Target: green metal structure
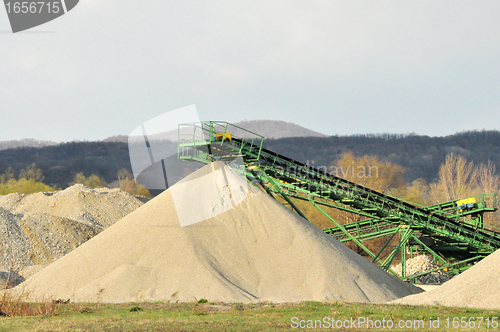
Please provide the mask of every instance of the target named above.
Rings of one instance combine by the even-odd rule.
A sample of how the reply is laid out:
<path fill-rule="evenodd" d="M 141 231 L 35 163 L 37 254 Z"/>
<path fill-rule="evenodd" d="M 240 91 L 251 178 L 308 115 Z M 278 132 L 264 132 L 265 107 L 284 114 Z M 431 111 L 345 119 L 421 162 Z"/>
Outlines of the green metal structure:
<path fill-rule="evenodd" d="M 352 241 L 360 252 L 384 269 L 393 273 L 389 268 L 398 254 L 403 264 L 402 279 L 414 282 L 419 275 L 407 276 L 405 270 L 405 260 L 417 252 L 432 255 L 439 267 L 435 271 L 443 269 L 453 274 L 458 274 L 500 247 L 500 233 L 484 224 L 483 213 L 496 211 L 498 207 L 498 195 L 483 194 L 463 200 L 456 200 L 432 206 L 423 206 L 381 193 L 354 183 L 263 148 L 264 137 L 226 122 L 214 121 L 178 125 L 180 130 L 179 139 L 178 155 L 180 159 L 208 163 L 218 160 L 230 163 L 253 184 L 262 188 L 272 196 L 281 196 L 299 215 L 306 218 L 294 202 L 294 199 L 304 200 L 311 204 L 334 224 L 323 231 L 342 242 Z M 325 210 L 325 206 L 353 213 L 360 216 L 360 221 L 342 225 L 335 221 Z M 383 237 L 385 244 L 376 251 L 369 249 L 365 242 Z"/>

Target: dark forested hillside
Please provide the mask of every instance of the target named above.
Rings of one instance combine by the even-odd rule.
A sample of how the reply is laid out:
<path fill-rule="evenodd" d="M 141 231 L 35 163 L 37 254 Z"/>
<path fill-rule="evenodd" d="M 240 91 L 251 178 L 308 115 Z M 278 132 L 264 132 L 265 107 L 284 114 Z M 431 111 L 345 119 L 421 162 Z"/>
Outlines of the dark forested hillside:
<path fill-rule="evenodd" d="M 21 148 L 9 149 L 0 151 L 0 172 L 4 172 L 9 167 L 14 168 L 16 172 L 34 163 L 39 168 L 43 170 L 43 174 L 45 178 L 43 182 L 51 186 L 57 185 L 58 187 L 65 188 L 74 178 L 77 173 L 81 172 L 87 176 L 93 174 L 98 175 L 103 178 L 108 182 L 114 181 L 119 170 L 125 168 L 131 170 L 127 144 L 114 142 L 72 142 L 53 146 L 38 148 L 29 148 L 25 147 Z"/>
<path fill-rule="evenodd" d="M 371 135 L 333 136 L 325 138 L 312 137 L 296 138 L 287 138 L 265 141 L 265 146 L 269 149 L 298 160 L 317 166 L 329 166 L 335 163 L 343 153 L 350 151 L 357 156 L 368 155 L 374 155 L 385 161 L 389 161 L 401 165 L 407 169 L 407 181 L 412 181 L 418 178 L 423 178 L 430 182 L 436 177 L 440 166 L 444 161 L 447 154 L 452 153 L 458 154 L 475 163 L 487 163 L 490 159 L 500 170 L 500 131 L 471 131 L 443 137 L 433 137 L 413 135 L 389 135 L 381 134 Z"/>
<path fill-rule="evenodd" d="M 266 139 L 264 144 L 267 148 L 297 160 L 318 166 L 332 166 L 344 152 L 353 152 L 356 156 L 369 155 L 377 156 L 382 160 L 398 164 L 406 168 L 408 182 L 421 177 L 430 182 L 436 177 L 439 167 L 444 161 L 446 155 L 452 152 L 477 163 L 485 163 L 491 160 L 500 170 L 500 131 L 473 131 L 442 137 L 433 137 L 413 135 L 386 135 L 382 134 L 345 136 L 284 138 L 280 139 Z M 76 174 L 80 172 L 87 176 L 95 173 L 109 182 L 115 181 L 118 170 L 125 168 L 131 170 L 127 144 L 116 142 L 72 142 L 54 146 L 35 148 L 19 148 L 0 151 L 0 174 L 10 167 L 18 171 L 34 163 L 43 170 L 44 182 L 49 185 L 64 188 L 73 180 Z"/>

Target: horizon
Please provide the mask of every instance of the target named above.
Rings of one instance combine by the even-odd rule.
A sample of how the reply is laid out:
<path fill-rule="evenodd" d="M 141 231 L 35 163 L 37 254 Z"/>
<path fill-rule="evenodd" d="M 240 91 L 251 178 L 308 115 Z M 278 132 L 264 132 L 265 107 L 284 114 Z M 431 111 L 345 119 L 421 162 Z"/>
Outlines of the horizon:
<path fill-rule="evenodd" d="M 473 129 L 471 130 L 465 130 L 445 135 L 437 135 L 433 136 L 411 132 L 407 133 L 386 133 L 388 132 L 370 133 L 339 134 L 327 135 L 319 132 L 318 133 L 326 136 L 297 136 L 273 138 L 268 138 L 264 136 L 265 139 L 299 138 L 315 137 L 318 138 L 343 137 L 347 138 L 352 137 L 385 138 L 382 136 L 388 136 L 389 139 L 396 139 L 408 137 L 418 137 L 441 138 L 463 134 L 471 133 L 494 132 L 500 132 L 500 130 L 494 129 L 488 130 L 490 129 Z M 67 143 L 92 142 L 102 142 L 111 138 L 128 137 L 128 134 L 118 134 L 99 139 L 92 140 L 90 139 L 78 139 L 66 141 L 58 141 L 42 140 L 32 137 L 27 137 L 19 139 L 14 139 L 0 140 L 0 143 L 11 142 L 18 142 L 26 140 L 33 140 L 38 143 L 48 143 L 63 144 Z M 284 120 L 277 120 L 258 119 L 254 120 L 245 120 L 234 122 L 236 123 L 248 121 L 282 121 Z M 316 130 L 301 126 L 295 123 L 284 121 L 291 124 L 299 126 L 305 129 L 317 132 Z"/>

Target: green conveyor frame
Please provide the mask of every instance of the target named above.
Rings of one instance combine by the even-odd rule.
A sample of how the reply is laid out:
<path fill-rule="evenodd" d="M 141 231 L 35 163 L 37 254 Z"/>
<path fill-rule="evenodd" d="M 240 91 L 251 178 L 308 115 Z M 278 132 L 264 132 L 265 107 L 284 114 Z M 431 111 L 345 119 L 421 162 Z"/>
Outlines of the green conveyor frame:
<path fill-rule="evenodd" d="M 359 185 L 266 149 L 263 146 L 264 137 L 240 127 L 223 121 L 206 121 L 179 125 L 179 131 L 187 134 L 179 134 L 179 146 L 178 155 L 180 159 L 209 163 L 217 160 L 229 162 L 240 156 L 243 164 L 235 168 L 252 183 L 263 188 L 268 194 L 281 196 L 300 216 L 305 217 L 292 199 L 304 200 L 311 204 L 328 218 L 333 225 L 323 231 L 342 242 L 352 241 L 376 263 L 386 270 L 393 272 L 388 268 L 400 252 L 403 264 L 408 254 L 412 256 L 417 251 L 433 256 L 438 266 L 437 270 L 446 270 L 453 274 L 459 273 L 496 250 L 500 248 L 500 234 L 496 229 L 484 225 L 483 214 L 487 212 L 495 212 L 498 208 L 498 196 L 494 194 L 483 194 L 474 196 L 475 204 L 467 209 L 458 209 L 457 200 L 431 206 L 424 206 L 406 201 Z M 337 222 L 322 208 L 326 206 L 354 213 L 362 217 L 360 221 L 342 225 Z M 364 242 L 378 238 L 389 238 L 378 252 L 368 249 Z M 404 269 L 402 279 L 414 282 L 421 275 L 406 276 Z"/>

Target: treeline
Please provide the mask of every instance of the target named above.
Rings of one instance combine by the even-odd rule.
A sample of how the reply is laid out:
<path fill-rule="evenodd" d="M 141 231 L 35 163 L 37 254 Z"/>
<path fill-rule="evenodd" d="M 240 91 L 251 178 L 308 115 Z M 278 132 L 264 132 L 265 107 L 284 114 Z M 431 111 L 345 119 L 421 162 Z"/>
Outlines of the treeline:
<path fill-rule="evenodd" d="M 59 144 L 51 141 L 49 141 L 37 140 L 29 138 L 27 139 L 16 140 L 4 141 L 0 141 L 0 150 L 15 148 L 22 147 L 41 147 L 55 145 Z"/>
<path fill-rule="evenodd" d="M 477 164 L 491 162 L 500 168 L 500 131 L 470 131 L 443 137 L 420 136 L 413 134 L 404 135 L 382 134 L 342 136 L 333 136 L 325 138 L 312 137 L 273 139 L 264 140 L 265 147 L 271 150 L 300 161 L 307 162 L 316 166 L 328 166 L 335 165 L 345 153 L 351 152 L 358 157 L 366 155 L 378 157 L 381 161 L 385 161 L 402 166 L 406 169 L 405 178 L 408 183 L 420 178 L 424 179 L 428 182 L 433 182 L 437 178 L 440 165 L 444 163 L 447 155 L 453 153 Z"/>
<path fill-rule="evenodd" d="M 43 171 L 33 163 L 25 169 L 22 169 L 17 176 L 13 168 L 7 168 L 4 173 L 0 173 L 0 195 L 5 195 L 13 193 L 26 194 L 31 194 L 41 192 L 52 192 L 62 189 L 56 186 L 51 187 L 43 183 L 44 179 Z M 137 185 L 131 173 L 127 169 L 122 169 L 116 173 L 116 180 L 111 186 L 114 188 L 119 188 L 133 195 L 137 195 L 151 197 L 150 192 L 146 189 Z M 72 181 L 68 185 L 82 184 L 90 188 L 102 188 L 110 186 L 105 180 L 97 175 L 93 174 L 87 177 L 82 173 L 77 173 Z"/>
<path fill-rule="evenodd" d="M 13 168 L 9 167 L 4 173 L 0 174 L 0 195 L 4 195 L 12 193 L 30 194 L 40 192 L 51 192 L 59 189 L 58 188 L 48 186 L 42 182 L 44 178 L 42 170 L 37 168 L 34 163 L 25 169 L 22 169 L 17 177 Z"/>
<path fill-rule="evenodd" d="M 35 163 L 37 168 L 41 169 L 44 177 L 44 183 L 51 187 L 66 188 L 73 182 L 75 177 L 78 173 L 82 173 L 86 177 L 95 175 L 103 179 L 105 182 L 110 183 L 117 181 L 117 174 L 120 170 L 125 169 L 131 173 L 131 168 L 127 144 L 125 143 L 107 142 L 72 142 L 53 146 L 39 148 L 25 147 L 4 150 L 0 151 L 0 173 L 5 173 L 8 168 L 11 168 L 15 174 Z"/>
<path fill-rule="evenodd" d="M 379 161 L 401 166 L 404 170 L 404 182 L 409 183 L 421 178 L 427 183 L 432 183 L 437 180 L 440 167 L 445 162 L 446 156 L 452 153 L 478 165 L 490 163 L 500 169 L 500 131 L 471 131 L 443 137 L 432 137 L 410 134 L 404 135 L 382 134 L 342 136 L 269 139 L 264 140 L 265 147 L 291 158 L 317 166 L 331 167 L 337 165 L 343 156 L 350 152 L 355 157 L 369 156 L 377 157 Z M 79 173 L 88 178 L 92 175 L 96 175 L 107 183 L 117 182 L 117 174 L 122 168 L 132 173 L 127 143 L 117 142 L 72 142 L 58 145 L 38 148 L 26 147 L 4 150 L 0 151 L 0 173 L 4 173 L 10 166 L 16 175 L 34 163 L 43 173 L 45 184 L 51 187 L 65 188 L 74 181 L 75 176 Z"/>

